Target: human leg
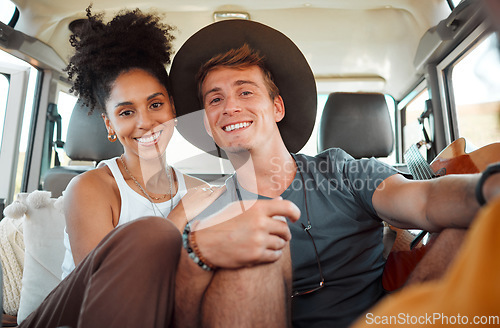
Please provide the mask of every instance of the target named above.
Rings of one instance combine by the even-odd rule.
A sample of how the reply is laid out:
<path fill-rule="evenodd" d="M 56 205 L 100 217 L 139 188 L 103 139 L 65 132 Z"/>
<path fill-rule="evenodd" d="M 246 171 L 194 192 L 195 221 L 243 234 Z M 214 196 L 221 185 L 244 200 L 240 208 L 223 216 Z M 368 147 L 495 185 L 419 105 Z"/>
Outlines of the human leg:
<path fill-rule="evenodd" d="M 167 327 L 172 319 L 174 296 L 175 275 L 181 244 L 179 231 L 167 220 L 159 218 L 144 218 L 122 226 L 111 231 L 73 272 L 52 291 L 37 310 L 21 323 L 19 327 L 56 327 L 60 326 L 81 327 Z"/>
<path fill-rule="evenodd" d="M 417 283 L 421 283 L 425 281 L 429 281 L 441 278 L 445 273 L 452 262 L 455 258 L 465 238 L 467 231 L 466 229 L 457 229 L 449 228 L 442 231 L 435 239 L 430 247 L 410 275 L 405 285 L 406 286 Z"/>
<path fill-rule="evenodd" d="M 202 311 L 203 327 L 291 327 L 291 297 L 292 271 L 289 245 L 283 249 L 283 255 L 277 262 L 234 270 L 220 270 L 215 274 L 203 300 Z"/>

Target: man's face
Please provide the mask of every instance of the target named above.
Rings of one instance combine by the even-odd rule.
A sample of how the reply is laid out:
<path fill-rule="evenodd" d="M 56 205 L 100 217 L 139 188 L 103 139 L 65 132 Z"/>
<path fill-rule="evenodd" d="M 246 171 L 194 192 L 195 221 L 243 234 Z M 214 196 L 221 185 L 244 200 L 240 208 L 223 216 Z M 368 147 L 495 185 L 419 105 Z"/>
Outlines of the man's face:
<path fill-rule="evenodd" d="M 284 105 L 280 96 L 271 99 L 260 67 L 254 66 L 243 69 L 237 69 L 221 67 L 210 71 L 203 82 L 202 88 L 203 104 L 205 109 L 207 130 L 217 144 L 227 152 L 233 153 L 244 151 L 251 151 L 258 148 L 265 149 L 265 144 L 277 137 L 281 138 L 276 123 L 284 117 Z"/>

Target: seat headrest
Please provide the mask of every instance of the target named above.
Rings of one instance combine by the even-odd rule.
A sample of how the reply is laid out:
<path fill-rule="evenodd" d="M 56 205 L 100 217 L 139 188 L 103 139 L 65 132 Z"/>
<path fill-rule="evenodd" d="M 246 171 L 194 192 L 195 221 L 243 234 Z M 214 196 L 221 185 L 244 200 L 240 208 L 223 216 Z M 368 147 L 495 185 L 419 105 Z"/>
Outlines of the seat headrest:
<path fill-rule="evenodd" d="M 320 122 L 318 140 L 318 151 L 320 152 L 328 148 L 337 147 L 343 149 L 355 158 L 370 157 L 386 157 L 392 152 L 394 139 L 391 121 L 386 100 L 384 94 L 368 93 L 332 93 L 327 100 Z"/>
<path fill-rule="evenodd" d="M 89 108 L 80 100 L 78 100 L 73 110 L 70 120 L 68 128 L 67 136 L 64 148 L 68 157 L 73 160 L 90 161 L 100 162 L 102 160 L 107 159 L 121 155 L 124 151 L 120 142 L 110 142 L 107 138 L 107 131 L 100 113 L 96 110 L 90 115 L 88 115 Z"/>

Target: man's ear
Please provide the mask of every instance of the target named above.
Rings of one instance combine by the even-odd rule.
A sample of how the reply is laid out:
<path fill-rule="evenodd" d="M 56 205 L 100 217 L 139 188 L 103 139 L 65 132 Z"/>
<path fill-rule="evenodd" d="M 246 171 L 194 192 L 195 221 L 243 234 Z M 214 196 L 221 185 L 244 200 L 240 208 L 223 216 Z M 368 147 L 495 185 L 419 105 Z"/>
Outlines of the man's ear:
<path fill-rule="evenodd" d="M 284 118 L 285 114 L 285 107 L 284 102 L 281 96 L 279 95 L 275 97 L 273 102 L 274 104 L 274 112 L 275 122 L 279 122 Z"/>
<path fill-rule="evenodd" d="M 205 110 L 203 110 L 203 120 L 206 131 L 210 136 L 211 137 L 213 138 L 213 136 L 208 120 Z"/>

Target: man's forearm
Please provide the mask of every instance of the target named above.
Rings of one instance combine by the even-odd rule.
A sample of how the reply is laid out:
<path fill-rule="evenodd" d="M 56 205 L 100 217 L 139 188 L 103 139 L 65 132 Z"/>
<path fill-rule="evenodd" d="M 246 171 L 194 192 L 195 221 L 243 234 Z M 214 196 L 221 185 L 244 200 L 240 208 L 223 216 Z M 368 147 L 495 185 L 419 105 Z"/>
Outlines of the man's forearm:
<path fill-rule="evenodd" d="M 431 181 L 431 185 L 427 200 L 426 213 L 427 220 L 437 227 L 444 228 L 465 228 L 469 226 L 480 207 L 475 195 L 476 187 L 480 177 L 479 173 L 474 175 L 451 175 L 442 177 Z"/>
<path fill-rule="evenodd" d="M 442 227 L 468 227 L 475 216 L 481 205 L 479 203 L 478 198 L 482 198 L 482 201 L 486 203 L 495 198 L 500 196 L 500 173 L 496 172 L 492 174 L 488 174 L 480 181 L 482 174 L 468 175 L 452 175 L 433 180 L 433 185 L 428 200 L 427 213 L 427 218 L 433 223 Z"/>

